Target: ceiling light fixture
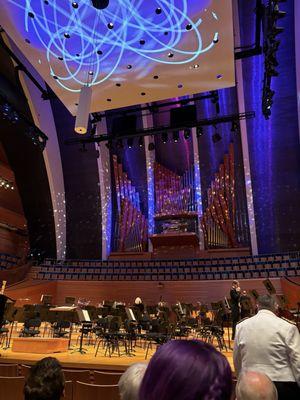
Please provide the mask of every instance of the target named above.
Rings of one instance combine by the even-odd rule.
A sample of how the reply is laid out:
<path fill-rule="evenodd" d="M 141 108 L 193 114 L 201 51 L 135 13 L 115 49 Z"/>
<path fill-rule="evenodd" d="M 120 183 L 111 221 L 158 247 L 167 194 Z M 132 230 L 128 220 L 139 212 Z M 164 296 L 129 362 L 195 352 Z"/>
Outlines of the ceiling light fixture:
<path fill-rule="evenodd" d="M 92 91 L 92 90 L 91 86 L 83 86 L 80 94 L 77 113 L 75 124 L 75 132 L 79 134 L 86 134 L 87 132 L 88 123 L 91 103 Z"/>
<path fill-rule="evenodd" d="M 92 4 L 94 8 L 101 10 L 107 8 L 109 4 L 109 0 L 92 0 Z"/>

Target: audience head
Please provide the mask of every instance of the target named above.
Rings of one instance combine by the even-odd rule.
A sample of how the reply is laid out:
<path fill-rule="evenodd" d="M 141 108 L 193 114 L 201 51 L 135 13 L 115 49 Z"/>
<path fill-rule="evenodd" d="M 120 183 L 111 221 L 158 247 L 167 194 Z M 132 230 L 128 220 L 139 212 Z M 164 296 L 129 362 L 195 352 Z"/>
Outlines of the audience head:
<path fill-rule="evenodd" d="M 31 368 L 28 376 L 25 383 L 24 390 L 24 396 L 25 400 L 60 400 L 61 397 L 64 391 L 65 381 L 63 372 L 60 364 L 56 358 L 48 357 L 39 361 Z"/>
<path fill-rule="evenodd" d="M 236 389 L 236 400 L 277 400 L 278 397 L 276 388 L 272 381 L 264 374 L 257 372 L 252 371 L 248 371 L 240 374 L 237 384 Z"/>
<path fill-rule="evenodd" d="M 139 391 L 142 380 L 148 364 L 140 362 L 142 363 L 136 363 L 130 366 L 122 375 L 118 383 L 120 396 L 121 400 L 139 400 Z"/>
<path fill-rule="evenodd" d="M 258 309 L 260 310 L 265 309 L 274 312 L 276 311 L 276 303 L 274 297 L 268 294 L 264 295 L 259 296 L 257 301 Z"/>
<path fill-rule="evenodd" d="M 133 302 L 137 305 L 142 304 L 142 299 L 140 297 L 136 297 L 135 302 Z"/>
<path fill-rule="evenodd" d="M 196 340 L 172 340 L 160 347 L 156 352 L 150 361 L 142 382 L 139 400 L 146 400 L 225 400 L 230 399 L 231 395 L 232 381 L 231 369 L 227 360 L 224 356 L 213 347 L 207 343 Z"/>
<path fill-rule="evenodd" d="M 233 280 L 232 285 L 233 288 L 235 288 L 239 287 L 239 281 L 237 280 Z"/>

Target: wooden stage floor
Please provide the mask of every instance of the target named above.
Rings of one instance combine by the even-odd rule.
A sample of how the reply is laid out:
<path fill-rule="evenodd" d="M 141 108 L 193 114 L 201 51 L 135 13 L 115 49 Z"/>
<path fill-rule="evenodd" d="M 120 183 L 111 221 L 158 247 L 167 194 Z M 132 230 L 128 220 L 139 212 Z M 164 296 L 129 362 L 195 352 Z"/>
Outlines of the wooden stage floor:
<path fill-rule="evenodd" d="M 114 353 L 111 357 L 104 355 L 104 349 L 100 348 L 96 358 L 94 345 L 87 346 L 85 342 L 84 347 L 87 351 L 86 354 L 81 354 L 72 350 L 62 353 L 43 354 L 25 353 L 13 352 L 10 347 L 7 351 L 0 347 L 0 363 L 11 363 L 31 365 L 42 358 L 50 356 L 56 357 L 61 363 L 64 368 L 88 369 L 92 370 L 123 371 L 130 365 L 136 362 L 145 361 L 146 350 L 142 346 L 143 344 L 138 343 L 132 356 L 121 355 L 124 349 L 120 346 L 121 357 Z M 221 352 L 226 356 L 233 370 L 233 364 L 232 351 Z M 155 350 L 155 346 L 153 346 L 148 355 L 147 361 L 149 361 Z M 72 342 L 72 348 L 77 349 L 75 338 Z"/>

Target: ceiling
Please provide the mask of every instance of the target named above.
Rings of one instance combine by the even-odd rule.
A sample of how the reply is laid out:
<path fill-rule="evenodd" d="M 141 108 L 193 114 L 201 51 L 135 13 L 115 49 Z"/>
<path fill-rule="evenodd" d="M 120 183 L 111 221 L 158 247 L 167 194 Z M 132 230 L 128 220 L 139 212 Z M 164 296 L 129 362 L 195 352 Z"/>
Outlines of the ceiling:
<path fill-rule="evenodd" d="M 232 7 L 231 0 L 110 0 L 108 7 L 102 10 L 94 8 L 90 0 L 79 0 L 75 2 L 68 0 L 0 0 L 1 8 L 0 23 L 13 41 L 72 113 L 76 114 L 80 88 L 87 83 L 93 85 L 91 112 L 100 111 L 155 101 L 232 86 L 235 84 L 234 71 L 234 52 Z"/>

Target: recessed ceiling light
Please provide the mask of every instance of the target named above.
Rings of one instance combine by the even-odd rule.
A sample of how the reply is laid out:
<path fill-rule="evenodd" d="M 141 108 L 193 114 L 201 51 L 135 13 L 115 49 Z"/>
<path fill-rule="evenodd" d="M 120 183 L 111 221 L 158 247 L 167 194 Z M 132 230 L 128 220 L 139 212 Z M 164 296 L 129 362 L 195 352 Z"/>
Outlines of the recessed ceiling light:
<path fill-rule="evenodd" d="M 132 69 L 132 65 L 128 64 L 130 65 L 127 65 L 127 69 Z"/>
<path fill-rule="evenodd" d="M 194 67 L 194 69 L 198 69 L 199 68 L 199 64 L 195 64 Z"/>
<path fill-rule="evenodd" d="M 168 34 L 167 30 L 166 32 L 165 30 L 164 35 L 167 36 Z"/>
<path fill-rule="evenodd" d="M 76 53 L 76 57 L 80 57 L 80 54 L 78 53 Z"/>
<path fill-rule="evenodd" d="M 112 100 L 113 99 L 107 98 L 107 102 L 111 102 Z"/>
<path fill-rule="evenodd" d="M 223 75 L 222 74 L 218 74 L 216 77 L 218 78 L 216 79 L 222 79 L 223 77 Z"/>
<path fill-rule="evenodd" d="M 155 75 L 154 77 L 153 75 L 153 79 L 157 79 L 155 80 L 159 79 L 159 76 Z"/>
<path fill-rule="evenodd" d="M 60 60 L 63 60 L 63 57 L 62 56 L 58 56 L 59 61 Z"/>
<path fill-rule="evenodd" d="M 168 56 L 169 58 L 173 58 L 174 56 L 174 54 L 170 52 L 169 51 Z"/>
<path fill-rule="evenodd" d="M 121 83 L 116 83 L 117 88 L 118 87 L 121 87 Z"/>
<path fill-rule="evenodd" d="M 89 75 L 93 75 L 93 71 L 89 71 L 88 73 Z"/>
<path fill-rule="evenodd" d="M 75 106 L 78 106 L 78 103 L 75 103 Z"/>
<path fill-rule="evenodd" d="M 192 29 L 192 25 L 191 24 L 187 24 L 186 26 L 186 30 L 188 30 L 188 31 Z"/>
<path fill-rule="evenodd" d="M 48 5 L 49 4 L 48 0 L 44 0 L 45 5 Z"/>
<path fill-rule="evenodd" d="M 108 26 L 107 24 L 108 29 L 113 29 L 114 27 L 114 25 L 111 21 L 109 24 L 108 22 Z"/>
<path fill-rule="evenodd" d="M 58 80 L 58 77 L 55 75 L 53 75 L 53 78 L 56 80 Z"/>
<path fill-rule="evenodd" d="M 141 95 L 144 96 L 147 94 L 145 92 L 141 92 Z"/>
<path fill-rule="evenodd" d="M 26 43 L 30 44 L 31 43 L 29 39 L 26 38 L 25 41 Z"/>
<path fill-rule="evenodd" d="M 68 39 L 69 37 L 70 39 L 70 34 L 66 32 L 64 33 L 64 37 Z"/>
<path fill-rule="evenodd" d="M 41 64 L 42 64 L 42 63 L 41 59 L 38 59 L 38 63 Z"/>
<path fill-rule="evenodd" d="M 101 50 L 97 50 L 97 54 L 100 55 L 104 54 L 103 53 Z"/>
<path fill-rule="evenodd" d="M 162 10 L 159 6 L 158 8 L 156 8 L 155 12 L 157 13 L 155 14 L 159 14 L 158 15 L 162 13 Z"/>
<path fill-rule="evenodd" d="M 140 42 L 141 45 L 144 45 L 145 44 L 145 40 L 143 39 L 141 39 Z"/>
<path fill-rule="evenodd" d="M 180 89 L 183 88 L 183 84 L 178 84 L 178 88 Z"/>
<path fill-rule="evenodd" d="M 34 18 L 35 17 L 34 13 L 30 12 L 28 12 L 28 15 L 30 18 Z"/>
<path fill-rule="evenodd" d="M 76 2 L 72 2 L 72 6 L 75 10 L 76 9 L 78 8 L 78 3 Z"/>

